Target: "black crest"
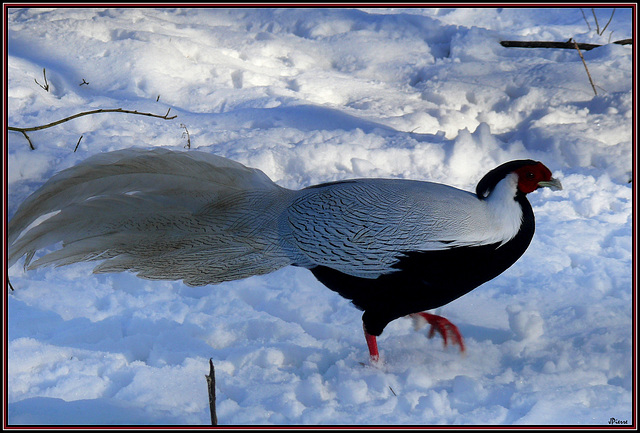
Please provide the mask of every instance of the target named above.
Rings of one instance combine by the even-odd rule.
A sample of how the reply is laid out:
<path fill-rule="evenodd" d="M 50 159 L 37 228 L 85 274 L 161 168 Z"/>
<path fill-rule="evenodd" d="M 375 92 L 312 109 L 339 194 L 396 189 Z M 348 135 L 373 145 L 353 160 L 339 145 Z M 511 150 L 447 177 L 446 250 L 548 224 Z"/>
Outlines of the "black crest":
<path fill-rule="evenodd" d="M 478 198 L 482 200 L 488 197 L 497 184 L 509 174 L 521 167 L 525 166 L 538 164 L 538 162 L 533 160 L 527 159 L 529 160 L 517 160 L 506 162 L 490 171 L 480 180 L 476 188 L 476 194 Z"/>

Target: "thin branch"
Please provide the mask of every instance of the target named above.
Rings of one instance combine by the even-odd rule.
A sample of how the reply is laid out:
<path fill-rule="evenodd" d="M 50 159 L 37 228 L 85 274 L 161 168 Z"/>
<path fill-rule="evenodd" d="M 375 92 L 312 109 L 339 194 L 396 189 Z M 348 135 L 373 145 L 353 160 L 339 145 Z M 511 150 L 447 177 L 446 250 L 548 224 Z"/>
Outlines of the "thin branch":
<path fill-rule="evenodd" d="M 582 14 L 583 18 L 585 21 L 588 27 L 589 31 L 591 31 L 591 27 L 587 19 L 583 9 L 581 7 L 580 10 Z"/>
<path fill-rule="evenodd" d="M 82 82 L 78 85 L 80 86 L 85 85 L 89 85 L 89 81 L 88 83 L 84 78 L 82 78 Z"/>
<path fill-rule="evenodd" d="M 585 60 L 582 54 L 578 45 L 575 41 L 573 41 L 575 48 L 578 52 L 582 61 L 588 76 L 591 85 L 595 95 L 597 96 L 596 86 L 595 86 L 589 71 Z"/>
<path fill-rule="evenodd" d="M 209 362 L 210 370 L 209 375 L 205 375 L 207 382 L 209 401 L 211 421 L 211 425 L 218 425 L 216 410 L 216 402 L 215 379 L 215 371 L 212 359 L 210 359 Z"/>
<path fill-rule="evenodd" d="M 165 115 L 160 115 L 144 112 L 139 112 L 136 110 L 126 110 L 119 108 L 117 109 L 98 109 L 79 113 L 48 124 L 34 127 L 23 128 L 13 127 L 8 127 L 9 130 L 18 131 L 33 131 L 40 130 L 55 126 L 79 117 L 93 114 L 104 113 L 117 113 L 134 114 L 147 116 L 169 120 L 176 118 L 177 114 L 171 117 L 168 116 L 170 108 Z"/>
<path fill-rule="evenodd" d="M 36 83 L 37 84 L 46 91 L 48 92 L 49 90 L 49 85 L 46 76 L 46 70 L 47 69 L 43 68 L 43 73 L 45 85 L 43 86 L 42 84 L 38 83 L 37 79 L 33 79 Z"/>
<path fill-rule="evenodd" d="M 611 22 L 615 12 L 616 8 L 613 8 L 613 10 L 608 22 L 607 23 L 600 34 L 600 35 L 604 34 L 604 33 Z"/>
<path fill-rule="evenodd" d="M 83 137 L 83 135 L 81 135 L 74 149 L 74 153 L 76 152 Z"/>
<path fill-rule="evenodd" d="M 7 282 L 9 287 L 11 291 L 14 291 L 14 289 L 8 277 L 7 278 Z"/>
<path fill-rule="evenodd" d="M 575 42 L 572 38 L 569 42 L 539 41 L 501 41 L 500 44 L 504 47 L 527 48 L 547 48 L 570 49 L 575 49 Z M 578 47 L 582 50 L 587 51 L 602 46 L 597 44 L 577 43 Z M 622 40 L 614 41 L 613 44 L 626 45 L 632 44 L 632 39 L 624 39 Z"/>
<path fill-rule="evenodd" d="M 22 133 L 28 142 L 31 150 L 35 150 L 35 148 L 29 137 L 25 131 L 17 129 L 10 129 L 13 127 L 8 127 L 9 130 L 14 130 L 18 132 Z"/>
<path fill-rule="evenodd" d="M 177 115 L 169 117 L 170 107 L 165 115 L 161 115 L 133 110 L 127 110 L 120 108 L 115 109 L 98 109 L 79 113 L 48 124 L 32 127 L 28 127 L 24 128 L 8 126 L 7 130 L 19 132 L 23 134 L 29 143 L 32 150 L 36 150 L 26 132 L 32 131 L 36 131 L 52 127 L 79 117 L 93 114 L 104 113 L 120 113 L 141 115 L 168 120 L 176 119 Z"/>
<path fill-rule="evenodd" d="M 596 33 L 599 35 L 601 35 L 599 25 L 595 11 L 595 9 L 593 8 L 591 8 L 592 12 L 596 25 Z"/>

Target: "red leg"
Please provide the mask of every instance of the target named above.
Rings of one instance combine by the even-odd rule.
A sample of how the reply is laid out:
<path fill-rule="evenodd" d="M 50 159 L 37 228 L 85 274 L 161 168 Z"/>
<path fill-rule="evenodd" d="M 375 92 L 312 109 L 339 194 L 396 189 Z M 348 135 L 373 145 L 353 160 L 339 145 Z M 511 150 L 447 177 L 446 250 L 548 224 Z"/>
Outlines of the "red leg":
<path fill-rule="evenodd" d="M 376 336 L 372 335 L 367 332 L 365 327 L 364 332 L 365 338 L 367 343 L 370 354 L 370 359 L 373 364 L 378 363 L 379 359 L 379 353 L 378 349 Z"/>
<path fill-rule="evenodd" d="M 452 344 L 459 344 L 461 352 L 464 352 L 465 348 L 462 335 L 456 326 L 444 317 L 439 316 L 424 312 L 420 312 L 409 315 L 412 317 L 418 316 L 431 325 L 429 333 L 429 338 L 433 337 L 436 331 L 442 335 L 444 341 L 444 345 L 447 346 L 449 335 L 452 340 Z"/>

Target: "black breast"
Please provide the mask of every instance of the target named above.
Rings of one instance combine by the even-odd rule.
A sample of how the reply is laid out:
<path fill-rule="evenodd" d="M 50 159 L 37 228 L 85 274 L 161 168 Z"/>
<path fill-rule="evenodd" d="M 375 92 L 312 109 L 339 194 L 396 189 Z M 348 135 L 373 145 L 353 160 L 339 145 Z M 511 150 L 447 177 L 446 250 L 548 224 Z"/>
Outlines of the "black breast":
<path fill-rule="evenodd" d="M 374 335 L 380 335 L 389 322 L 403 316 L 413 313 L 440 307 L 465 294 L 502 273 L 520 258 L 527 248 L 534 234 L 535 224 L 531 206 L 524 195 L 518 194 L 516 200 L 520 202 L 523 210 L 523 224 L 515 237 L 503 245 L 495 244 L 471 247 L 459 247 L 435 251 L 415 251 L 403 252 L 400 260 L 394 267 L 397 271 L 382 275 L 375 279 L 355 277 L 325 266 L 318 266 L 311 269 L 316 278 L 326 286 L 353 302 L 355 306 L 364 311 L 363 320 L 368 333 Z"/>

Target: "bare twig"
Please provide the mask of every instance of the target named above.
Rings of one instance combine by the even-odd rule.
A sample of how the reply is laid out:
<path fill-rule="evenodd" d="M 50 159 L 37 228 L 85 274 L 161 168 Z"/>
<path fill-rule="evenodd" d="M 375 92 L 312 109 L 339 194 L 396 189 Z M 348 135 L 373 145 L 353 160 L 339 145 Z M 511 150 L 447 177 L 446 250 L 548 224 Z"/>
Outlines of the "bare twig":
<path fill-rule="evenodd" d="M 578 52 L 582 61 L 589 79 L 591 85 L 595 95 L 597 96 L 597 91 L 589 71 L 585 60 L 582 54 L 578 45 L 575 41 L 572 40 L 575 46 L 575 48 Z"/>
<path fill-rule="evenodd" d="M 25 131 L 17 129 L 16 128 L 15 131 L 22 133 L 28 142 L 31 150 L 35 150 L 35 148 L 29 137 L 26 133 Z M 10 127 L 8 127 L 8 129 L 12 130 L 15 130 Z"/>
<path fill-rule="evenodd" d="M 593 16 L 595 21 L 596 27 L 596 33 L 599 35 L 601 35 L 599 25 L 595 11 L 595 9 L 593 8 L 591 8 Z"/>
<path fill-rule="evenodd" d="M 36 83 L 37 84 L 46 91 L 48 92 L 49 90 L 49 85 L 46 76 L 46 70 L 47 69 L 43 68 L 43 73 L 45 85 L 38 83 L 37 79 L 33 79 Z"/>
<path fill-rule="evenodd" d="M 210 370 L 209 375 L 205 375 L 207 382 L 208 392 L 209 398 L 209 402 L 211 421 L 211 425 L 218 425 L 216 410 L 216 402 L 215 379 L 215 371 L 212 359 L 210 359 L 209 362 Z"/>
<path fill-rule="evenodd" d="M 11 291 L 14 291 L 14 289 L 11 283 L 10 282 L 9 278 L 7 276 L 7 282 L 9 287 Z"/>
<path fill-rule="evenodd" d="M 83 135 L 81 135 L 74 149 L 74 153 L 76 152 L 83 137 Z"/>
<path fill-rule="evenodd" d="M 607 23 L 600 34 L 600 35 L 604 34 L 604 33 L 611 22 L 614 15 L 616 9 L 614 8 L 613 7 L 612 13 L 610 17 L 608 22 Z"/>
<path fill-rule="evenodd" d="M 24 128 L 8 126 L 7 130 L 19 132 L 23 134 L 29 143 L 32 150 L 36 150 L 26 132 L 40 130 L 52 127 L 79 117 L 93 114 L 104 113 L 120 113 L 141 115 L 168 120 L 176 119 L 177 115 L 169 117 L 170 107 L 165 115 L 161 115 L 133 110 L 127 110 L 120 108 L 115 109 L 98 109 L 79 113 L 51 123 L 33 127 L 28 127 Z"/>
<path fill-rule="evenodd" d="M 570 49 L 575 49 L 575 42 L 572 38 L 569 42 L 541 41 L 501 41 L 500 44 L 505 47 L 526 48 L 547 48 Z M 578 47 L 582 50 L 587 51 L 602 46 L 602 45 L 597 44 L 577 43 Z M 614 41 L 613 44 L 626 45 L 632 44 L 632 39 L 624 39 L 622 40 Z"/>
<path fill-rule="evenodd" d="M 116 109 L 98 109 L 79 113 L 51 123 L 44 125 L 33 127 L 24 128 L 8 127 L 9 130 L 20 131 L 33 131 L 40 130 L 55 126 L 73 119 L 87 115 L 102 113 L 121 113 L 142 115 L 169 120 L 176 118 L 177 114 L 171 117 L 168 116 L 170 110 L 164 115 L 152 114 L 154 113 L 139 112 L 136 110 L 126 110 L 120 108 Z"/>
<path fill-rule="evenodd" d="M 585 21 L 588 27 L 589 31 L 591 31 L 591 27 L 587 19 L 583 9 L 581 7 L 580 10 L 583 16 L 583 18 Z"/>
<path fill-rule="evenodd" d="M 594 8 L 591 8 L 592 12 L 596 25 L 596 32 L 599 36 L 603 35 L 607 28 L 611 22 L 615 12 L 616 8 L 613 8 L 612 13 L 606 25 L 601 29 L 600 28 L 596 14 Z M 590 26 L 589 25 L 589 30 L 591 30 Z M 584 13 L 583 11 L 583 15 L 584 17 Z"/>
<path fill-rule="evenodd" d="M 185 132 L 183 132 L 182 137 L 185 137 L 186 135 L 187 140 L 187 144 L 183 147 L 189 149 L 190 149 L 191 144 L 190 140 L 190 136 L 189 132 L 187 128 L 184 124 L 181 123 L 180 125 L 183 129 L 184 127 Z"/>
<path fill-rule="evenodd" d="M 89 85 L 89 81 L 88 83 L 83 77 L 81 84 L 80 82 L 79 86 L 85 85 Z"/>

